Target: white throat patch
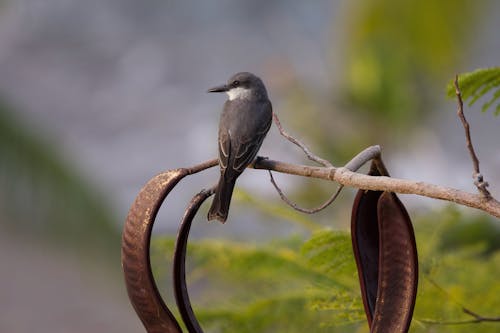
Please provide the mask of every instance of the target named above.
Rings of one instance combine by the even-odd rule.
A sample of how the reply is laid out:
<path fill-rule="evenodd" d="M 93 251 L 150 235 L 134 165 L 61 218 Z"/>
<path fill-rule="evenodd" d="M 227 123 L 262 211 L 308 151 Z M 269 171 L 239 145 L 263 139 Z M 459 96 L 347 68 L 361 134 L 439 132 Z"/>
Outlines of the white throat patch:
<path fill-rule="evenodd" d="M 229 90 L 226 92 L 229 97 L 229 100 L 232 100 L 240 98 L 242 99 L 246 99 L 250 97 L 251 91 L 250 89 L 246 89 L 241 87 L 236 87 L 238 88 L 233 88 Z"/>

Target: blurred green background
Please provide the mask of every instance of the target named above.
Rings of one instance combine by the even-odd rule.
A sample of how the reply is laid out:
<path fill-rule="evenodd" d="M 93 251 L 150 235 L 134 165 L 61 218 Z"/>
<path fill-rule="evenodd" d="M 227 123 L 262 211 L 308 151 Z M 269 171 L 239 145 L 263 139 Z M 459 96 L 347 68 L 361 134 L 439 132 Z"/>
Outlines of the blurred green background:
<path fill-rule="evenodd" d="M 300 2 L 165 1 L 99 0 L 4 0 L 0 2 L 0 325 L 0 332 L 143 332 L 126 296 L 119 260 L 121 227 L 132 200 L 146 181 L 161 170 L 190 165 L 216 156 L 217 122 L 224 98 L 205 95 L 206 88 L 224 82 L 232 73 L 244 70 L 255 72 L 266 82 L 276 112 L 289 132 L 307 143 L 314 152 L 340 166 L 368 145 L 381 144 L 386 163 L 393 176 L 427 181 L 472 191 L 471 166 L 460 125 L 455 115 L 455 101 L 446 99 L 445 85 L 457 73 L 500 64 L 499 5 L 496 1 L 400 1 Z M 227 225 L 206 224 L 204 204 L 193 228 L 188 277 L 194 308 L 206 332 L 367 332 L 348 232 L 353 189 L 345 190 L 337 203 L 317 215 L 306 216 L 292 211 L 281 202 L 263 172 L 248 170 L 238 183 Z M 421 270 L 419 292 L 411 332 L 498 332 L 500 323 L 449 325 L 444 323 L 472 319 L 462 312 L 464 306 L 484 316 L 500 316 L 500 221 L 479 212 L 412 196 L 402 196 L 415 224 Z M 184 207 L 193 193 L 216 182 L 217 170 L 211 170 L 181 183 L 161 210 L 155 230 L 152 255 L 161 288 L 172 306 L 168 268 L 174 236 Z M 484 175 L 494 196 L 500 197 L 500 149 L 498 143 L 499 118 L 480 111 L 481 104 L 466 109 Z M 276 178 L 292 199 L 307 207 L 319 204 L 334 190 L 333 184 L 280 175 Z M 305 164 L 304 156 L 272 129 L 261 150 L 263 156 Z"/>

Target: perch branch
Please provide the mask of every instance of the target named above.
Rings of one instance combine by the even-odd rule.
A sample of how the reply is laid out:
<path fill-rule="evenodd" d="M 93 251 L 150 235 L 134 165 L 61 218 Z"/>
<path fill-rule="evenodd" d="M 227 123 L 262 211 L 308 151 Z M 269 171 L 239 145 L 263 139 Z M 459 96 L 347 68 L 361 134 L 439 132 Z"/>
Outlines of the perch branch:
<path fill-rule="evenodd" d="M 475 152 L 472 142 L 470 132 L 470 127 L 468 122 L 465 117 L 463 110 L 463 102 L 460 88 L 458 82 L 458 75 L 456 75 L 454 82 L 455 92 L 457 99 L 457 114 L 460 119 L 462 124 L 464 128 L 466 140 L 466 145 L 472 160 L 474 172 L 473 175 L 474 183 L 482 195 L 487 199 L 491 198 L 491 195 L 487 188 L 490 185 L 484 181 L 483 176 L 480 172 L 479 165 L 479 161 Z"/>
<path fill-rule="evenodd" d="M 339 182 L 342 185 L 361 189 L 377 191 L 387 191 L 404 194 L 412 194 L 447 201 L 481 210 L 495 217 L 500 218 L 500 202 L 493 198 L 487 199 L 482 195 L 475 194 L 448 187 L 441 186 L 420 181 L 408 180 L 382 176 L 371 176 L 354 172 L 347 168 L 351 162 L 340 168 L 310 166 L 294 164 L 262 158 L 257 158 L 249 167 L 256 169 L 261 169 L 274 171 L 299 176 L 315 178 Z M 190 174 L 218 165 L 218 159 L 213 159 L 190 168 Z M 361 153 L 363 156 L 366 151 L 374 155 L 379 146 L 371 146 Z"/>
<path fill-rule="evenodd" d="M 380 191 L 387 191 L 404 194 L 413 194 L 452 202 L 466 206 L 482 210 L 500 219 L 500 202 L 492 198 L 486 200 L 484 196 L 470 193 L 456 189 L 432 184 L 419 181 L 408 180 L 382 176 L 375 177 L 362 174 L 351 171 L 344 167 L 337 168 L 333 167 L 320 167 L 292 164 L 263 158 L 254 160 L 256 161 L 250 166 L 255 169 L 262 169 L 295 175 L 335 181 L 343 185 L 367 190 Z"/>

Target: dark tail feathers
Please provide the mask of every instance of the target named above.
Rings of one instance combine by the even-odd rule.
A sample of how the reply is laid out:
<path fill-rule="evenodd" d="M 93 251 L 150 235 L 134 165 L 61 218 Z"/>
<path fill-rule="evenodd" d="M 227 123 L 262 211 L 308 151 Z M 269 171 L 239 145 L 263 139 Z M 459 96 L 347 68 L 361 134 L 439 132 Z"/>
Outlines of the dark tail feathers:
<path fill-rule="evenodd" d="M 222 176 L 221 176 L 217 187 L 213 201 L 208 213 L 208 220 L 210 221 L 216 219 L 223 223 L 227 220 L 228 213 L 232 195 L 235 184 L 236 179 L 226 179 Z"/>

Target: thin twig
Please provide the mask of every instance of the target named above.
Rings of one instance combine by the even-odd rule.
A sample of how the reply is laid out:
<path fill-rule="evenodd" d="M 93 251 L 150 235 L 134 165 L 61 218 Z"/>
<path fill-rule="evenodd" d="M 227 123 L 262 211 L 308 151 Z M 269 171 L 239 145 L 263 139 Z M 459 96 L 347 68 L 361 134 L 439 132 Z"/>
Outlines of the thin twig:
<path fill-rule="evenodd" d="M 340 185 L 335 193 L 325 202 L 319 206 L 314 208 L 305 208 L 301 207 L 292 201 L 286 196 L 278 185 L 275 181 L 271 171 L 268 169 L 269 173 L 271 182 L 280 196 L 280 197 L 284 202 L 297 211 L 308 214 L 313 214 L 318 212 L 324 209 L 330 205 L 337 198 L 341 191 L 344 185 Z"/>
<path fill-rule="evenodd" d="M 273 177 L 271 171 L 269 171 L 271 183 L 274 186 L 280 197 L 285 203 L 295 210 L 304 213 L 309 214 L 313 214 L 318 212 L 324 209 L 334 202 L 340 193 L 343 187 L 342 184 L 338 186 L 334 194 L 325 202 L 321 205 L 315 208 L 310 209 L 301 207 L 292 201 L 288 198 L 277 184 Z M 282 126 L 280 121 L 276 114 L 273 111 L 273 118 L 276 125 L 281 135 L 294 144 L 301 148 L 306 155 L 310 160 L 326 167 L 334 167 L 329 161 L 325 160 L 314 154 L 308 149 L 306 145 L 286 132 Z"/>
<path fill-rule="evenodd" d="M 479 317 L 475 319 L 462 320 L 450 321 L 444 321 L 429 319 L 420 319 L 419 321 L 426 324 L 433 325 L 459 325 L 472 324 L 484 322 L 500 322 L 500 317 Z"/>
<path fill-rule="evenodd" d="M 308 159 L 326 167 L 333 167 L 333 166 L 329 161 L 322 158 L 312 153 L 306 146 L 306 145 L 301 142 L 297 139 L 293 137 L 285 131 L 281 124 L 279 119 L 276 114 L 276 113 L 273 112 L 273 118 L 276 125 L 281 135 L 294 144 L 301 148 L 308 158 Z"/>
<path fill-rule="evenodd" d="M 448 292 L 436 282 L 428 276 L 425 276 L 428 281 L 436 288 L 442 293 L 446 295 L 450 301 L 454 303 L 461 308 L 464 313 L 474 318 L 472 319 L 464 320 L 448 321 L 442 321 L 430 319 L 425 319 L 419 320 L 427 324 L 440 325 L 459 325 L 475 323 L 486 322 L 500 322 L 500 317 L 486 317 L 479 314 L 471 310 L 465 306 L 457 300 Z"/>
<path fill-rule="evenodd" d="M 457 114 L 460 119 L 465 131 L 466 145 L 472 160 L 474 171 L 473 175 L 474 183 L 480 192 L 486 199 L 490 199 L 491 195 L 487 188 L 489 185 L 486 181 L 485 183 L 483 176 L 480 172 L 479 165 L 479 161 L 475 152 L 472 142 L 470 132 L 470 127 L 468 122 L 465 117 L 463 110 L 463 102 L 461 92 L 459 87 L 458 78 L 457 74 L 454 81 L 455 92 L 457 97 Z"/>
<path fill-rule="evenodd" d="M 476 322 L 499 322 L 500 320 L 500 316 L 496 317 L 486 317 L 478 314 L 474 312 L 467 308 L 463 307 L 462 310 L 465 313 L 473 317 L 474 317 Z"/>
<path fill-rule="evenodd" d="M 358 154 L 347 163 L 344 167 L 351 171 L 356 171 L 360 168 L 367 162 L 374 159 L 380 169 L 381 167 L 386 172 L 385 175 L 389 175 L 388 174 L 382 161 L 380 158 L 381 152 L 380 146 L 376 145 L 367 148 Z M 270 170 L 269 169 L 270 180 L 273 185 L 283 201 L 291 207 L 296 210 L 303 213 L 309 214 L 313 214 L 318 212 L 326 208 L 335 201 L 338 196 L 343 188 L 343 185 L 339 185 L 336 192 L 325 202 L 321 205 L 317 207 L 313 208 L 304 208 L 299 206 L 288 198 L 277 184 Z"/>

